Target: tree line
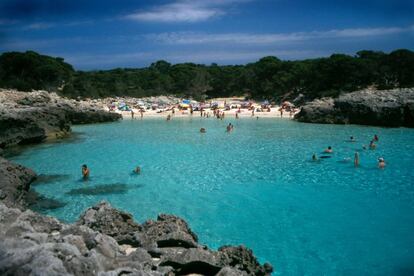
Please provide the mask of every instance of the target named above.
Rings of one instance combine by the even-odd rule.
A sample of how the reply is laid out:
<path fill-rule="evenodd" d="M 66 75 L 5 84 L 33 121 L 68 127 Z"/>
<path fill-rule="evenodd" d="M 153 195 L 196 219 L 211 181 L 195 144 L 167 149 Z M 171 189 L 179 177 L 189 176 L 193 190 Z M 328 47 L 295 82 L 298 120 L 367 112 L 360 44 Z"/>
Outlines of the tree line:
<path fill-rule="evenodd" d="M 0 57 L 0 87 L 29 91 L 33 89 L 41 89 L 51 91 L 57 91 L 65 96 L 73 98 L 98 98 L 112 96 L 127 96 L 138 97 L 162 95 L 173 95 L 201 100 L 207 98 L 245 95 L 256 100 L 272 100 L 293 99 L 300 95 L 306 100 L 327 96 L 335 97 L 340 94 L 373 86 L 378 89 L 386 89 L 402 87 L 414 87 L 414 52 L 406 49 L 400 49 L 389 53 L 364 50 L 354 55 L 334 54 L 329 57 L 294 61 L 284 61 L 272 56 L 265 57 L 256 62 L 243 65 L 230 65 L 220 66 L 216 64 L 204 65 L 191 63 L 171 64 L 163 60 L 152 63 L 148 68 L 103 70 L 95 71 L 77 71 L 63 59 L 42 55 L 32 51 L 3 53 Z"/>

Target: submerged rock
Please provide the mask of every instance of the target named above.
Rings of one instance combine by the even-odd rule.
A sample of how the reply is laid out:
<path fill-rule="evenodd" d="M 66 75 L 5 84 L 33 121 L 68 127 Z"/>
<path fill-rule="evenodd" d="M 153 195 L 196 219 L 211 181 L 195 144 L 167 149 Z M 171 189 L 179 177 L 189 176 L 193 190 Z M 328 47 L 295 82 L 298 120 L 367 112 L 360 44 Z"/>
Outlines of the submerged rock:
<path fill-rule="evenodd" d="M 53 198 L 49 198 L 39 194 L 35 191 L 31 190 L 29 190 L 26 197 L 26 201 L 27 207 L 33 210 L 41 212 L 49 210 L 57 209 L 66 206 L 67 203 L 58 200 Z"/>
<path fill-rule="evenodd" d="M 358 124 L 397 127 L 401 126 L 410 127 L 414 127 L 414 88 L 399 89 L 379 91 L 365 90 L 346 94 L 334 99 L 330 98 L 318 99 L 303 106 L 301 110 L 295 117 L 295 119 L 302 122 L 321 123 L 348 124 Z"/>
<path fill-rule="evenodd" d="M 97 195 L 116 194 L 122 194 L 127 192 L 132 187 L 128 187 L 128 185 L 120 183 L 115 183 L 113 184 L 108 184 L 98 185 L 73 189 L 67 192 L 66 194 L 71 195 Z"/>

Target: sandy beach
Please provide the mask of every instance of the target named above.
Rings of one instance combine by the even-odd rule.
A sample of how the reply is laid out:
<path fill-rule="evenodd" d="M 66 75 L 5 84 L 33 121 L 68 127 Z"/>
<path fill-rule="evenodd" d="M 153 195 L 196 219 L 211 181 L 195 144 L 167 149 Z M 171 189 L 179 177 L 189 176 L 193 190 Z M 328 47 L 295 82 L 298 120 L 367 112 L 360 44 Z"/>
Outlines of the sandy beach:
<path fill-rule="evenodd" d="M 226 98 L 217 98 L 209 100 L 209 104 L 205 103 L 202 112 L 196 109 L 191 112 L 190 104 L 187 108 L 182 108 L 182 99 L 174 98 L 168 98 L 161 96 L 162 97 L 157 97 L 138 99 L 131 98 L 121 99 L 107 99 L 102 102 L 104 109 L 111 112 L 115 112 L 122 115 L 123 118 L 127 119 L 132 117 L 136 119 L 141 118 L 165 118 L 169 115 L 173 118 L 200 117 L 209 118 L 216 118 L 214 108 L 211 108 L 211 103 L 215 103 L 219 106 L 216 107 L 220 114 L 224 114 L 224 118 L 244 119 L 251 118 L 284 118 L 289 119 L 293 118 L 295 114 L 299 112 L 299 108 L 294 108 L 292 112 L 285 109 L 281 113 L 281 106 L 277 105 L 267 105 L 265 109 L 260 103 L 253 101 L 249 101 L 249 107 L 242 107 L 240 103 L 247 102 L 238 97 Z M 158 102 L 165 102 L 162 108 L 148 108 L 148 105 L 156 104 L 158 106 Z M 128 106 L 128 110 L 123 110 L 119 107 L 119 103 L 125 104 Z M 135 105 L 137 102 L 146 103 L 147 107 L 143 108 Z M 191 100 L 193 107 L 201 104 Z M 143 111 L 141 115 L 141 110 Z"/>
<path fill-rule="evenodd" d="M 151 110 L 147 110 L 144 112 L 142 118 L 139 109 L 132 108 L 132 110 L 134 113 L 134 119 L 157 118 L 166 118 L 169 114 L 173 118 L 201 117 L 200 111 L 193 111 L 192 115 L 189 110 L 181 110 L 175 107 L 174 114 L 171 109 L 167 111 Z M 252 116 L 252 111 L 245 109 L 241 109 L 238 115 L 238 119 L 265 118 L 275 118 L 292 119 L 297 112 L 290 114 L 290 112 L 284 111 L 282 117 L 279 108 L 281 107 L 272 107 L 270 112 L 254 112 L 254 116 Z M 224 112 L 224 118 L 231 118 L 236 119 L 237 108 L 225 111 L 221 110 L 219 111 Z M 128 119 L 132 118 L 132 111 L 112 111 L 121 114 L 124 119 Z M 213 110 L 210 109 L 206 109 L 202 112 L 208 114 L 208 118 L 215 118 L 213 114 Z"/>

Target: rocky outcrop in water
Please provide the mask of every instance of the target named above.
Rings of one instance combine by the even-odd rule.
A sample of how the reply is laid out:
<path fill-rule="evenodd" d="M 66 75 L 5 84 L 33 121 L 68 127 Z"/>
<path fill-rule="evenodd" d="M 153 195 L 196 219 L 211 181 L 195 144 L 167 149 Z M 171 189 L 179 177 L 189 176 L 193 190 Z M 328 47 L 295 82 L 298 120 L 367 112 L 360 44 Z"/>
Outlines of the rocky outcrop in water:
<path fill-rule="evenodd" d="M 130 214 L 114 209 L 107 202 L 103 202 L 93 207 L 88 209 L 80 218 L 77 223 L 78 226 L 86 226 L 92 229 L 112 237 L 120 244 L 125 245 L 126 250 L 133 251 L 139 249 L 145 250 L 156 262 L 152 265 L 167 267 L 171 267 L 173 273 L 181 275 L 185 274 L 198 273 L 204 275 L 215 275 L 224 269 L 221 275 L 232 275 L 230 274 L 222 274 L 232 272 L 236 275 L 269 275 L 273 270 L 270 264 L 260 265 L 254 256 L 252 251 L 242 246 L 235 247 L 231 246 L 224 246 L 217 251 L 213 251 L 202 245 L 198 245 L 198 239 L 195 233 L 193 233 L 186 222 L 182 219 L 173 215 L 169 215 L 163 214 L 159 215 L 156 221 L 148 221 L 141 225 L 135 222 Z"/>
<path fill-rule="evenodd" d="M 28 193 L 30 188 L 30 184 L 35 180 L 36 174 L 31 170 L 19 165 L 10 162 L 5 159 L 0 157 L 0 200 L 8 206 L 23 209 L 26 205 L 26 197 Z"/>
<path fill-rule="evenodd" d="M 402 126 L 409 127 L 414 127 L 414 88 L 407 88 L 405 89 L 399 89 L 379 91 L 365 90 L 342 95 L 336 99 L 328 98 L 318 99 L 303 106 L 301 110 L 294 118 L 301 122 L 339 124 L 357 124 L 396 127 Z"/>
<path fill-rule="evenodd" d="M 141 225 L 133 220 L 132 215 L 115 209 L 105 202 L 99 204 L 86 210 L 75 224 L 66 224 L 50 217 L 41 215 L 30 210 L 25 210 L 30 185 L 37 175 L 30 170 L 0 158 L 0 275 L 120 275 L 124 274 L 139 275 L 187 275 L 191 274 L 202 275 L 270 275 L 274 268 L 269 264 L 260 265 L 252 251 L 243 246 L 225 246 L 214 251 L 198 243 L 198 238 L 185 221 L 177 216 L 162 214 L 155 221 L 149 220 Z"/>
<path fill-rule="evenodd" d="M 43 91 L 33 92 L 30 93 L 5 90 L 0 90 L 0 148 L 4 148 L 8 146 L 15 145 L 40 142 L 48 138 L 62 137 L 69 133 L 71 124 L 80 124 L 116 121 L 122 117 L 118 114 L 104 111 L 101 106 L 92 104 L 88 102 L 71 100 L 59 97 L 57 94 Z"/>
<path fill-rule="evenodd" d="M 8 207 L 0 202 L 0 274 L 5 275 L 119 275 L 123 274 L 142 275 L 186 275 L 190 274 L 209 275 L 270 275 L 273 269 L 269 264 L 260 265 L 251 250 L 241 246 L 235 247 L 227 246 L 214 251 L 198 244 L 195 235 L 191 231 L 185 221 L 175 216 L 162 215 L 155 221 L 149 221 L 142 226 L 132 220 L 132 216 L 112 208 L 108 203 L 103 202 L 96 206 L 89 209 L 84 213 L 76 224 L 64 224 L 53 218 L 41 215 L 28 210 L 24 211 Z M 181 241 L 182 237 L 190 239 L 190 243 Z"/>

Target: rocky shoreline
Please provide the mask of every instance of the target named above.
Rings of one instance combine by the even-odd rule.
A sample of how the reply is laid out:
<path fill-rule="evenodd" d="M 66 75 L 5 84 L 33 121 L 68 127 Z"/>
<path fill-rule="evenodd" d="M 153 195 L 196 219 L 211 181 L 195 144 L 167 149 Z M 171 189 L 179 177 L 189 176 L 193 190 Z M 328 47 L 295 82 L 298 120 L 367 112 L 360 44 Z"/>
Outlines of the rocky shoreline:
<path fill-rule="evenodd" d="M 10 90 L 0 90 L 0 148 L 5 148 L 10 146 L 42 142 L 47 139 L 53 139 L 63 137 L 70 133 L 72 124 L 82 124 L 106 122 L 112 122 L 121 119 L 121 115 L 107 112 L 99 105 L 84 101 L 76 101 L 60 97 L 54 93 L 49 93 L 45 91 L 39 91 L 27 93 Z"/>
<path fill-rule="evenodd" d="M 405 89 L 381 90 L 366 90 L 358 91 L 342 95 L 337 98 L 328 98 L 318 99 L 308 103 L 303 106 L 298 114 L 296 114 L 295 119 L 300 122 L 331 124 L 354 124 L 393 127 L 414 127 L 414 88 L 403 88 Z"/>
<path fill-rule="evenodd" d="M 90 208 L 73 224 L 65 224 L 52 217 L 42 215 L 27 209 L 30 185 L 37 177 L 33 171 L 20 165 L 14 164 L 0 157 L 0 275 L 9 275 L 176 275 L 270 275 L 274 268 L 269 264 L 260 265 L 250 249 L 243 246 L 224 246 L 215 251 L 199 244 L 197 236 L 183 219 L 172 215 L 161 214 L 155 221 L 150 220 L 141 225 L 134 221 L 132 215 L 115 209 L 106 202 L 102 202 Z M 91 103 L 64 99 L 52 93 L 38 92 L 27 93 L 2 90 L 0 94 L 0 149 L 22 144 L 35 143 L 66 136 L 70 131 L 71 124 L 106 122 L 121 119 L 118 114 L 108 113 Z"/>

